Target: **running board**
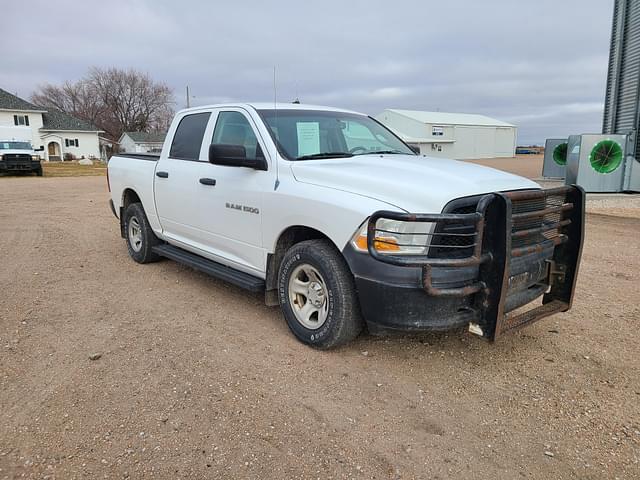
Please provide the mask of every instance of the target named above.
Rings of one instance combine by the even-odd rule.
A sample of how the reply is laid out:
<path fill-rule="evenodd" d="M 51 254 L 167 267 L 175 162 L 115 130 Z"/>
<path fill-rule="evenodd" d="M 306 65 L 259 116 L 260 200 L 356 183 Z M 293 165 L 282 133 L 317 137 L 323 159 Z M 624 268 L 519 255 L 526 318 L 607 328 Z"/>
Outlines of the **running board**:
<path fill-rule="evenodd" d="M 253 292 L 259 292 L 264 290 L 265 284 L 264 280 L 254 276 L 237 270 L 171 245 L 167 244 L 152 247 L 152 251 L 157 254 L 209 275 Z"/>

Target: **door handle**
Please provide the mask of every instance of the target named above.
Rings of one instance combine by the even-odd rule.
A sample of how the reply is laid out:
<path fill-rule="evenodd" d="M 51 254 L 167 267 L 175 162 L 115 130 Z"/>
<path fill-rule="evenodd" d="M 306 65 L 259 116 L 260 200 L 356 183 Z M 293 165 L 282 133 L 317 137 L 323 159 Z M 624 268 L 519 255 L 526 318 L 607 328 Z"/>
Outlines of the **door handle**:
<path fill-rule="evenodd" d="M 169 174 L 168 172 L 162 171 L 157 171 L 156 174 L 157 177 L 164 178 L 168 178 Z"/>
<path fill-rule="evenodd" d="M 204 185 L 214 186 L 216 185 L 216 181 L 215 179 L 207 178 L 201 178 L 200 177 L 199 182 Z"/>

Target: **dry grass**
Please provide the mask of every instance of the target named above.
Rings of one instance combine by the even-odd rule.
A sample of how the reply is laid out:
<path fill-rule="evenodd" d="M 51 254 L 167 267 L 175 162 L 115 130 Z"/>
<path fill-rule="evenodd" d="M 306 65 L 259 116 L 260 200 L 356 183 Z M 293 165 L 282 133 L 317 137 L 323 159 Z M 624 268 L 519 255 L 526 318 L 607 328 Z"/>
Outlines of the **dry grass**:
<path fill-rule="evenodd" d="M 106 175 L 106 164 L 96 161 L 95 160 L 93 165 L 81 165 L 76 161 L 66 161 L 64 162 L 58 162 L 54 163 L 42 162 L 43 168 L 43 173 L 45 177 L 66 177 L 89 176 L 101 176 Z"/>

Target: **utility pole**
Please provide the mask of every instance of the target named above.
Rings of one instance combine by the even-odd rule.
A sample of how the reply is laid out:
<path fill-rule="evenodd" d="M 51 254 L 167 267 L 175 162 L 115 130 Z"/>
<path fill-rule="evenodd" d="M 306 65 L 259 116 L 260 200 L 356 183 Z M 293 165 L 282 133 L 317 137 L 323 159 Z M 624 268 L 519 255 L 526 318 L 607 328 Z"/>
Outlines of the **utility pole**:
<path fill-rule="evenodd" d="M 190 100 L 189 87 L 187 84 L 186 89 L 186 107 L 189 108 L 190 108 Z"/>

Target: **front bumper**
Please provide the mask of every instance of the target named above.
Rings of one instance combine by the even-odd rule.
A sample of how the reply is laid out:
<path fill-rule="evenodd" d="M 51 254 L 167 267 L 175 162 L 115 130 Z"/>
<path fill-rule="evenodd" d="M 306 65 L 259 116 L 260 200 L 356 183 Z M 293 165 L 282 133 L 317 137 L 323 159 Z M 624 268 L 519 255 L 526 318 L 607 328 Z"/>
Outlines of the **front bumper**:
<path fill-rule="evenodd" d="M 41 167 L 41 162 L 36 160 L 29 160 L 25 161 L 21 160 L 16 161 L 10 160 L 0 160 L 0 173 L 11 172 L 33 172 L 38 171 Z"/>
<path fill-rule="evenodd" d="M 373 213 L 368 222 L 368 255 L 357 252 L 350 246 L 345 249 L 345 256 L 354 274 L 363 315 L 372 333 L 387 330 L 420 331 L 447 330 L 467 326 L 472 332 L 491 340 L 508 331 L 516 329 L 557 312 L 566 311 L 571 307 L 580 259 L 584 232 L 584 192 L 579 186 L 487 194 L 478 199 L 475 211 L 468 213 L 411 214 L 383 211 Z M 429 253 L 421 256 L 381 254 L 375 248 L 376 222 L 381 218 L 411 222 L 428 222 L 438 226 L 430 233 L 432 240 Z M 462 234 L 444 233 L 442 226 L 452 225 L 455 232 L 466 226 L 474 233 L 463 234 L 473 239 L 468 248 L 469 256 L 453 255 L 460 246 L 439 245 L 437 254 L 432 242 L 442 243 L 445 234 L 451 238 Z M 522 313 L 513 312 L 541 296 L 542 304 Z"/>

